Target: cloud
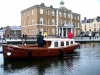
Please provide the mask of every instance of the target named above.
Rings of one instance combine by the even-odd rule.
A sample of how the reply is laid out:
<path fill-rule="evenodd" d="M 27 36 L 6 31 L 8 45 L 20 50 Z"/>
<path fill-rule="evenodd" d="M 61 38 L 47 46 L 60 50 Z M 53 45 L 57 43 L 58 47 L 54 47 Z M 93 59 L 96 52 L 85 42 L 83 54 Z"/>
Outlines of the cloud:
<path fill-rule="evenodd" d="M 59 4 L 60 0 L 0 0 L 0 26 L 15 25 L 21 25 L 21 12 L 20 14 L 21 10 L 22 10 L 32 6 L 36 4 L 41 4 L 39 3 L 44 2 L 46 6 L 54 5 L 52 6 L 55 8 L 59 8 L 60 6 Z M 81 14 L 81 18 L 83 19 L 85 17 L 89 18 L 93 18 L 100 15 L 100 9 L 99 11 L 100 4 L 100 0 L 64 0 L 65 2 L 65 7 L 72 10 L 72 12 L 74 12 L 80 14 Z"/>

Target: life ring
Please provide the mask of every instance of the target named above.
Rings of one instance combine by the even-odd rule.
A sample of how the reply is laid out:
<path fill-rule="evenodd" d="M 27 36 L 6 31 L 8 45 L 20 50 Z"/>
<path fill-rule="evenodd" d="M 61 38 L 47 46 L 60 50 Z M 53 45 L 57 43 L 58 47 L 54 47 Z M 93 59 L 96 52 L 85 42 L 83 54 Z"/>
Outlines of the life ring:
<path fill-rule="evenodd" d="M 11 52 L 7 52 L 7 55 L 10 56 L 11 56 Z"/>

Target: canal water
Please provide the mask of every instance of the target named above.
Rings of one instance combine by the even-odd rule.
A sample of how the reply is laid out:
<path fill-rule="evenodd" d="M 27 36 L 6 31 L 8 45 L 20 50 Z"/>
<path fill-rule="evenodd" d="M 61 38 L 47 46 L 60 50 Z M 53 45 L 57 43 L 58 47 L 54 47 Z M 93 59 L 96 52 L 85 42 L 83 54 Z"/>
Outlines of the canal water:
<path fill-rule="evenodd" d="M 65 55 L 63 58 L 56 57 L 54 58 L 36 59 L 30 60 L 4 60 L 2 54 L 0 54 L 0 75 L 100 75 L 100 43 L 95 42 L 92 42 L 88 43 L 81 43 L 81 49 L 76 49 L 73 53 Z M 2 47 L 0 47 L 0 50 L 2 50 Z"/>

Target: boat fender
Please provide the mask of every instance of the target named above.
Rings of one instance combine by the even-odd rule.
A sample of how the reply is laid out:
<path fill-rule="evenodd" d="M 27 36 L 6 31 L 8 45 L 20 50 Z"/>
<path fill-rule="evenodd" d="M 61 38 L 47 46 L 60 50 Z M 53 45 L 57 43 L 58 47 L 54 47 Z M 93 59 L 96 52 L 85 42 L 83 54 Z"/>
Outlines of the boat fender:
<path fill-rule="evenodd" d="M 2 51 L 0 51 L 0 54 L 5 53 Z"/>
<path fill-rule="evenodd" d="M 11 54 L 11 52 L 7 52 L 7 55 L 10 56 Z"/>
<path fill-rule="evenodd" d="M 78 49 L 82 48 L 80 47 L 82 46 L 78 45 Z"/>
<path fill-rule="evenodd" d="M 64 54 L 63 50 L 61 48 L 60 50 L 60 56 L 63 56 Z"/>
<path fill-rule="evenodd" d="M 28 51 L 28 57 L 31 58 L 32 58 L 32 53 L 30 48 Z"/>

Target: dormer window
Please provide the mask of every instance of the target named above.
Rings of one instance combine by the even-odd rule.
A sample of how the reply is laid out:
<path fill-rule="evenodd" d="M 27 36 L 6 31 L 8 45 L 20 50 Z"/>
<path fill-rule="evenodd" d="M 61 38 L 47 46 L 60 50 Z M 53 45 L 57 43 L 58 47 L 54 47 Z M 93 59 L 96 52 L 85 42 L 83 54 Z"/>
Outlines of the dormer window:
<path fill-rule="evenodd" d="M 70 18 L 70 14 L 68 12 L 68 18 Z"/>
<path fill-rule="evenodd" d="M 55 11 L 52 11 L 52 16 L 55 16 Z"/>
<path fill-rule="evenodd" d="M 66 13 L 64 13 L 64 17 L 66 18 Z"/>

